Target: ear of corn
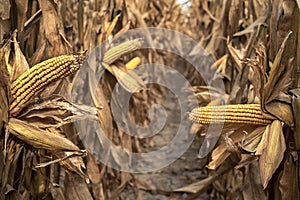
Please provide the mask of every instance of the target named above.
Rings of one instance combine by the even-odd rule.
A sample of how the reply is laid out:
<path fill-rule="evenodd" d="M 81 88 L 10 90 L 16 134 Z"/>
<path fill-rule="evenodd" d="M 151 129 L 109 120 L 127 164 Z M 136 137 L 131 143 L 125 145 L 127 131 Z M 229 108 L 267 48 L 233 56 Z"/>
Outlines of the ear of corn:
<path fill-rule="evenodd" d="M 22 74 L 12 83 L 11 88 L 12 101 L 10 106 L 10 110 L 11 110 L 24 104 L 29 101 L 32 97 L 37 95 L 45 86 L 52 82 L 63 78 L 78 70 L 83 61 L 84 57 L 82 53 L 77 55 L 64 55 L 52 58 L 42 62 L 34 66 Z"/>
<path fill-rule="evenodd" d="M 142 40 L 140 39 L 136 39 L 132 40 L 126 41 L 118 45 L 111 48 L 106 52 L 105 53 L 103 58 L 103 62 L 107 63 L 109 65 L 111 64 L 122 56 L 122 55 L 130 53 L 138 49 L 142 44 Z"/>
<path fill-rule="evenodd" d="M 191 121 L 195 123 L 202 124 L 208 124 L 213 123 L 217 124 L 226 123 L 240 123 L 245 124 L 266 125 L 272 123 L 272 119 L 263 114 L 261 110 L 261 106 L 258 104 L 238 104 L 236 105 L 209 106 L 196 108 L 191 111 L 188 116 Z"/>

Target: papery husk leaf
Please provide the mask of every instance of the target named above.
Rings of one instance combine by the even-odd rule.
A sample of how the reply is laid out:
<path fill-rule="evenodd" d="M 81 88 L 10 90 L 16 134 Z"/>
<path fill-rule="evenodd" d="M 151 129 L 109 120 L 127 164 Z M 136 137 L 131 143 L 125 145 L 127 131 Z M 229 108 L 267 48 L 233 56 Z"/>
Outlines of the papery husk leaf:
<path fill-rule="evenodd" d="M 65 150 L 74 151 L 78 151 L 80 150 L 76 145 L 66 138 L 62 136 L 54 134 L 48 131 L 43 130 L 33 125 L 17 119 L 15 118 L 10 118 L 10 119 L 7 126 L 10 133 L 11 133 L 23 141 L 31 145 L 36 148 L 46 149 L 49 150 L 54 151 Z"/>
<path fill-rule="evenodd" d="M 132 70 L 128 70 L 124 67 L 117 67 L 113 65 L 111 66 L 107 66 L 108 71 L 110 71 L 115 77 L 120 85 L 127 91 L 131 93 L 136 92 L 144 87 L 144 84 L 141 78 Z"/>
<path fill-rule="evenodd" d="M 265 105 L 265 108 L 267 111 L 278 119 L 287 124 L 288 126 L 293 127 L 294 127 L 294 122 L 292 108 L 289 104 L 284 103 L 277 101 L 273 101 Z"/>
<path fill-rule="evenodd" d="M 251 137 L 247 140 L 242 142 L 244 143 L 242 145 L 241 143 L 241 148 L 242 148 L 247 151 L 252 153 L 257 151 L 258 146 L 261 140 L 263 132 L 264 132 L 264 129 L 259 129 L 261 132 L 261 134 L 258 134 L 253 137 Z"/>
<path fill-rule="evenodd" d="M 21 50 L 18 42 L 16 38 L 17 37 L 17 33 L 16 30 L 13 34 L 12 38 L 14 43 L 14 59 L 12 73 L 10 76 L 10 80 L 12 81 L 18 78 L 21 74 L 29 69 L 29 64 L 28 64 L 26 59 Z"/>
<path fill-rule="evenodd" d="M 284 137 L 282 127 L 283 129 L 283 123 L 278 120 L 274 120 L 269 129 L 266 129 L 265 134 L 266 139 L 268 142 L 263 150 L 259 160 L 260 174 L 264 190 L 267 186 L 269 181 L 278 167 L 282 160 L 286 149 L 285 139 Z"/>
<path fill-rule="evenodd" d="M 282 56 L 284 51 L 285 50 L 287 41 L 291 33 L 290 31 L 282 43 L 280 48 L 274 60 L 273 65 L 271 65 L 271 69 L 269 77 L 267 82 L 265 85 L 265 87 L 263 99 L 263 103 L 266 102 L 266 103 L 271 101 L 275 98 L 274 97 L 270 99 L 270 97 L 272 94 L 275 86 L 279 80 L 282 74 L 285 70 L 285 66 L 283 65 L 281 65 Z M 277 95 L 272 95 L 275 96 Z"/>
<path fill-rule="evenodd" d="M 232 143 L 236 144 L 245 140 L 247 140 L 250 138 L 257 137 L 255 136 L 260 135 L 265 128 L 265 126 L 256 127 L 254 126 L 242 126 L 231 134 L 229 137 L 234 142 Z M 208 165 L 207 167 L 210 169 L 214 170 L 215 169 L 222 164 L 227 157 L 231 154 L 228 150 L 229 150 L 225 142 L 223 142 L 213 150 L 212 155 L 212 160 Z"/>
<path fill-rule="evenodd" d="M 40 128 L 51 128 L 49 127 L 57 128 L 70 123 L 75 122 L 78 120 L 88 119 L 93 120 L 97 120 L 98 109 L 102 109 L 100 108 L 92 107 L 87 105 L 83 105 L 77 104 L 70 102 L 66 99 L 61 96 L 55 95 L 50 96 L 50 97 L 42 99 L 42 103 L 34 103 L 28 106 L 26 110 L 22 114 L 17 117 L 27 122 L 31 122 Z"/>

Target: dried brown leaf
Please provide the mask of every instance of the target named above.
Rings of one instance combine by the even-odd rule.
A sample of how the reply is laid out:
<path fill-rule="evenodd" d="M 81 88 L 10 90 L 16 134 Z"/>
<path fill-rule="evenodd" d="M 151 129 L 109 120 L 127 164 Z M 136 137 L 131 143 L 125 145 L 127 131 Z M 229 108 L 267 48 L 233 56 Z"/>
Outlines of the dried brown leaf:
<path fill-rule="evenodd" d="M 203 190 L 208 187 L 215 181 L 217 180 L 219 176 L 216 174 L 215 174 L 195 183 L 193 183 L 189 185 L 176 189 L 172 190 L 175 192 L 181 192 L 196 193 L 201 192 L 199 191 Z"/>
<path fill-rule="evenodd" d="M 29 66 L 26 59 L 21 50 L 18 42 L 16 38 L 17 36 L 17 32 L 15 31 L 12 36 L 14 47 L 14 58 L 13 62 L 12 71 L 10 75 L 10 80 L 13 81 L 21 75 L 21 74 L 29 69 Z"/>
<path fill-rule="evenodd" d="M 300 89 L 299 88 L 291 90 L 292 94 L 293 94 L 292 99 L 292 107 L 293 111 L 294 119 L 300 119 Z M 294 134 L 295 132 L 295 137 L 296 149 L 300 149 L 300 120 L 295 120 L 295 129 Z"/>
<path fill-rule="evenodd" d="M 298 176 L 299 176 L 297 166 L 299 162 L 299 155 L 294 151 L 290 152 L 286 159 L 284 164 L 282 176 L 280 178 L 279 185 L 279 189 L 283 200 L 284 199 L 299 199 L 300 197 L 299 185 Z"/>
<path fill-rule="evenodd" d="M 88 186 L 84 181 L 84 179 L 83 179 L 77 175 L 76 174 L 68 173 L 67 176 L 64 193 L 67 194 L 66 197 L 67 200 L 83 200 L 81 199 L 89 200 L 93 200 L 93 198 L 89 190 Z"/>
<path fill-rule="evenodd" d="M 259 128 L 257 129 L 256 130 L 256 131 L 260 131 L 260 133 L 254 136 L 249 138 L 249 139 L 242 141 L 241 147 L 245 150 L 249 152 L 253 152 L 252 153 L 257 151 L 258 145 L 259 145 L 262 138 L 263 132 L 266 130 L 261 128 Z"/>
<path fill-rule="evenodd" d="M 79 148 L 69 140 L 62 136 L 54 134 L 50 132 L 41 129 L 35 126 L 22 121 L 15 118 L 10 118 L 9 122 L 8 123 L 8 129 L 10 133 L 11 133 L 23 141 L 31 145 L 36 148 L 48 149 L 49 150 L 55 151 L 64 150 L 75 151 L 79 151 Z"/>
<path fill-rule="evenodd" d="M 65 41 L 62 36 L 63 30 L 63 26 L 62 21 L 60 17 L 58 9 L 58 5 L 53 1 L 49 1 L 39 0 L 39 5 L 42 11 L 42 24 L 44 28 L 44 33 L 46 40 L 50 45 L 46 45 L 46 57 L 50 58 L 53 57 L 64 54 L 71 53 L 71 49 L 67 43 Z"/>
<path fill-rule="evenodd" d="M 273 94 L 273 96 L 270 100 L 270 98 L 277 83 L 279 81 L 282 74 L 285 70 L 285 66 L 280 64 L 282 63 L 281 62 L 284 50 L 285 50 L 287 41 L 291 34 L 291 32 L 289 32 L 285 38 L 277 54 L 276 55 L 275 59 L 271 68 L 270 74 L 267 82 L 265 85 L 265 93 L 263 97 L 263 103 L 272 101 L 272 100 L 277 96 Z M 282 80 L 285 82 L 287 82 L 287 80 Z M 278 90 L 281 91 L 281 88 Z M 283 87 L 282 83 L 281 86 L 282 87 Z"/>
<path fill-rule="evenodd" d="M 267 194 L 263 189 L 260 178 L 259 173 L 259 168 L 257 160 L 256 162 L 249 163 L 245 168 L 245 180 L 244 180 L 242 192 L 244 199 L 261 200 L 267 200 L 268 198 Z"/>
<path fill-rule="evenodd" d="M 112 73 L 123 88 L 127 91 L 132 93 L 137 91 L 141 90 L 144 86 L 143 80 L 133 71 L 132 70 L 128 70 L 124 67 L 117 67 L 113 65 L 111 66 L 107 66 L 107 69 Z"/>
<path fill-rule="evenodd" d="M 274 120 L 269 129 L 266 129 L 265 133 L 266 140 L 262 140 L 263 143 L 263 141 L 267 141 L 268 143 L 262 146 L 266 147 L 264 148 L 260 157 L 259 162 L 260 174 L 264 190 L 267 186 L 269 181 L 278 167 L 282 160 L 286 149 L 285 139 L 283 133 L 283 129 L 282 131 L 283 123 L 278 120 Z"/>
<path fill-rule="evenodd" d="M 257 27 L 263 25 L 268 17 L 269 15 L 270 14 L 266 13 L 262 16 L 261 16 L 258 18 L 251 24 L 247 27 L 241 31 L 235 33 L 233 36 L 236 37 L 251 33 L 253 33 Z"/>
<path fill-rule="evenodd" d="M 9 98 L 9 89 L 10 91 L 9 82 L 9 76 L 5 63 L 4 56 L 4 49 L 2 49 L 6 47 L 4 47 L 0 49 L 0 130 L 2 130 L 3 124 L 8 122 Z"/>
<path fill-rule="evenodd" d="M 264 91 L 264 77 L 265 73 L 264 70 L 264 66 L 262 66 L 258 61 L 246 59 L 244 61 L 253 71 L 253 73 L 251 77 L 251 81 L 253 85 L 254 89 L 254 92 L 255 96 L 259 97 L 260 99 L 263 95 Z"/>
<path fill-rule="evenodd" d="M 1 0 L 0 3 L 1 4 L 0 11 L 0 17 L 2 20 L 6 20 L 10 18 L 10 9 L 11 5 L 9 0 Z"/>
<path fill-rule="evenodd" d="M 212 69 L 212 70 L 216 70 L 215 77 L 212 79 L 217 79 L 217 77 L 221 75 L 222 78 L 225 78 L 229 80 L 230 81 L 231 79 L 229 75 L 227 75 L 226 71 L 228 56 L 227 54 L 223 56 L 213 64 Z"/>
<path fill-rule="evenodd" d="M 277 101 L 273 101 L 265 105 L 265 108 L 267 111 L 278 119 L 290 126 L 290 127 L 294 127 L 294 120 L 293 116 L 292 107 L 288 104 Z"/>
<path fill-rule="evenodd" d="M 228 137 L 232 140 L 233 144 L 236 144 L 240 142 L 244 142 L 249 140 L 249 138 L 252 138 L 258 136 L 256 135 L 260 135 L 265 128 L 266 127 L 260 126 L 262 127 L 248 126 L 243 126 L 238 128 L 230 135 Z M 228 150 L 229 150 L 228 147 L 225 142 L 223 142 L 213 150 L 212 155 L 212 160 L 208 165 L 207 167 L 210 169 L 215 169 L 221 165 L 227 157 L 231 154 Z M 232 127 L 231 130 L 232 132 Z"/>
<path fill-rule="evenodd" d="M 41 103 L 34 103 L 26 108 L 22 114 L 17 117 L 24 121 L 29 122 L 35 125 L 40 128 L 51 128 L 49 127 L 57 128 L 62 126 L 76 121 L 85 119 L 96 120 L 98 119 L 97 115 L 100 108 L 91 107 L 91 106 L 77 104 L 70 102 L 66 99 L 61 96 L 53 95 L 49 97 L 44 99 L 40 99 Z"/>

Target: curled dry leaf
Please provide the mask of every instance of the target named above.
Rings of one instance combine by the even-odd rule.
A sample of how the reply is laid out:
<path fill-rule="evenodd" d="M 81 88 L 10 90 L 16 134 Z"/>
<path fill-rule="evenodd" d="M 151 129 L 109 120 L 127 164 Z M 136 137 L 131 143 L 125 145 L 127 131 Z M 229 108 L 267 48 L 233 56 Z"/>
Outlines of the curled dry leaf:
<path fill-rule="evenodd" d="M 90 107 L 92 106 L 84 105 L 77 104 L 70 102 L 66 99 L 61 96 L 56 95 L 52 95 L 52 96 L 39 100 L 43 102 L 39 103 L 34 102 L 33 104 L 28 106 L 26 110 L 18 117 L 24 121 L 29 122 L 40 128 L 52 128 L 50 127 L 57 128 L 63 125 L 71 123 L 80 120 L 84 119 L 97 120 L 98 110 L 102 108 Z"/>
<path fill-rule="evenodd" d="M 243 126 L 236 129 L 232 134 L 228 136 L 231 140 L 233 144 L 236 144 L 240 142 L 242 143 L 246 142 L 256 136 L 262 134 L 262 133 L 265 128 L 265 126 L 261 126 L 257 127 L 252 125 L 247 125 L 249 126 Z M 231 154 L 225 142 L 223 142 L 213 150 L 212 155 L 212 161 L 208 164 L 208 168 L 213 170 L 219 167 L 230 154 Z M 232 131 L 232 126 L 231 129 Z"/>

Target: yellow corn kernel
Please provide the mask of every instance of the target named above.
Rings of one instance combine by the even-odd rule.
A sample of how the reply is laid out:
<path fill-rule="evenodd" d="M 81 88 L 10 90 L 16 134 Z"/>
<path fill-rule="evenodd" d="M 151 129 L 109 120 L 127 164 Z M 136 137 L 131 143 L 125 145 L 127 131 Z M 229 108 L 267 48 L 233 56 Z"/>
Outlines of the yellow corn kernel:
<path fill-rule="evenodd" d="M 141 59 L 138 57 L 134 57 L 134 58 L 130 60 L 130 61 L 126 63 L 125 67 L 127 68 L 125 69 L 131 70 L 135 69 L 141 62 Z"/>

